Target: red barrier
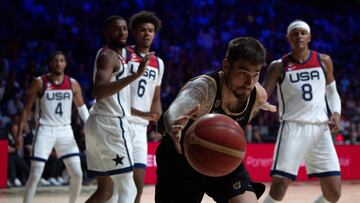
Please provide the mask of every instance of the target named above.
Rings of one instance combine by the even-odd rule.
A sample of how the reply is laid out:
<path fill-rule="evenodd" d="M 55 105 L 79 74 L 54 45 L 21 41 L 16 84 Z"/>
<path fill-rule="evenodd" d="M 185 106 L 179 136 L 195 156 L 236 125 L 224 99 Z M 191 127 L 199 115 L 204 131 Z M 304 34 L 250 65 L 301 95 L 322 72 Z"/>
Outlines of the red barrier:
<path fill-rule="evenodd" d="M 269 174 L 272 162 L 274 144 L 248 144 L 247 146 L 246 157 L 244 161 L 249 172 L 253 180 L 266 182 L 271 180 Z M 360 146 L 348 145 L 336 145 L 336 149 L 338 154 L 341 167 L 341 173 L 342 179 L 346 180 L 355 179 L 360 179 L 360 173 L 357 172 L 360 171 Z M 156 158 L 155 153 L 158 143 L 148 143 L 148 166 L 146 172 L 145 180 L 145 184 L 156 184 Z M 299 174 L 296 180 L 309 180 L 306 174 L 304 164 L 302 164 L 299 170 Z"/>
<path fill-rule="evenodd" d="M 148 148 L 147 165 L 145 177 L 145 184 L 155 184 L 156 182 L 156 166 L 157 168 L 156 161 L 156 154 L 155 156 L 157 146 L 160 144 L 158 143 L 149 142 L 148 144 Z"/>
<path fill-rule="evenodd" d="M 0 140 L 0 188 L 5 188 L 6 186 L 7 179 L 8 167 L 8 145 L 7 140 Z"/>

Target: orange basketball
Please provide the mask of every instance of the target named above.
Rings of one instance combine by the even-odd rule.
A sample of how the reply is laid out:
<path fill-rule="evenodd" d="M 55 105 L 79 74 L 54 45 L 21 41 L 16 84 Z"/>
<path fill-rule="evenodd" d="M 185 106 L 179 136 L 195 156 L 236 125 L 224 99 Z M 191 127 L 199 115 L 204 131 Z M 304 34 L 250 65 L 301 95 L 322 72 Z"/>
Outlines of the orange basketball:
<path fill-rule="evenodd" d="M 205 175 L 214 177 L 223 176 L 232 172 L 238 167 L 244 158 L 245 155 L 246 143 L 245 135 L 243 130 L 239 124 L 231 118 L 222 114 L 208 114 L 203 116 L 194 122 L 186 132 L 184 143 L 184 152 L 188 161 L 193 168 L 200 173 Z"/>

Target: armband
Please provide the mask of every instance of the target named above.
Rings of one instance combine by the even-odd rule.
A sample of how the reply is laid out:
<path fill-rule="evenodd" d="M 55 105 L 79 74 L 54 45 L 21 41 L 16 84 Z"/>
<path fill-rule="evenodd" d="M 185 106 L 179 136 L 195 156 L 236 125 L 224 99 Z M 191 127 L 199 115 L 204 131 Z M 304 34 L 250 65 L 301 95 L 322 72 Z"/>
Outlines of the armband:
<path fill-rule="evenodd" d="M 77 109 L 79 113 L 79 115 L 84 122 L 86 122 L 86 121 L 89 116 L 89 112 L 85 104 L 81 106 L 77 108 Z"/>
<path fill-rule="evenodd" d="M 332 83 L 326 86 L 326 97 L 331 113 L 337 112 L 337 113 L 341 114 L 341 100 L 336 87 L 336 83 L 334 80 Z"/>

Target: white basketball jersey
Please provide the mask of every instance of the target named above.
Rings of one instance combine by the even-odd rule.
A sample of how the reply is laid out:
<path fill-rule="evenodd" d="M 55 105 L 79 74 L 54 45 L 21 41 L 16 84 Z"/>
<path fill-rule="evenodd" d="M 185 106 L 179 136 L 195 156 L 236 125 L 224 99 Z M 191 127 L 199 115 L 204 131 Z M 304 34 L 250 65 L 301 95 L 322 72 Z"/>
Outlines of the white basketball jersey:
<path fill-rule="evenodd" d="M 300 63 L 295 60 L 288 54 L 282 57 L 283 69 L 283 80 L 277 84 L 277 90 L 279 106 L 279 113 L 280 121 L 293 121 L 309 123 L 323 123 L 328 121 L 327 109 L 325 97 L 325 93 L 326 81 L 324 71 L 322 67 L 319 54 L 314 51 L 310 51 L 309 58 L 304 63 Z"/>
<path fill-rule="evenodd" d="M 101 115 L 121 117 L 128 116 L 130 115 L 130 87 L 126 86 L 120 91 L 108 97 L 97 100 L 93 106 L 90 111 L 91 114 L 96 114 Z M 128 71 L 126 61 L 118 54 L 119 59 L 119 63 L 120 67 L 119 70 L 113 73 L 112 74 L 110 82 L 116 81 L 128 76 Z M 95 61 L 93 80 L 95 83 L 95 77 L 97 69 L 96 65 L 98 57 L 101 52 L 108 48 L 103 48 L 98 51 Z"/>
<path fill-rule="evenodd" d="M 144 74 L 130 84 L 131 88 L 131 107 L 144 112 L 148 112 L 150 111 L 156 87 L 161 86 L 164 69 L 164 65 L 163 60 L 155 56 L 150 59 L 149 65 L 148 65 Z M 137 72 L 139 66 L 141 61 L 144 56 L 134 51 L 133 47 L 127 47 L 127 61 L 129 69 L 130 74 L 133 74 Z"/>
<path fill-rule="evenodd" d="M 57 85 L 52 82 L 49 78 L 47 74 L 41 76 L 43 84 L 43 91 L 42 95 L 37 98 L 36 103 L 36 110 L 35 115 L 39 124 L 42 125 L 52 126 L 67 125 L 71 124 L 71 117 L 73 98 L 73 92 L 71 86 L 71 79 L 69 76 L 65 75 L 62 83 Z"/>

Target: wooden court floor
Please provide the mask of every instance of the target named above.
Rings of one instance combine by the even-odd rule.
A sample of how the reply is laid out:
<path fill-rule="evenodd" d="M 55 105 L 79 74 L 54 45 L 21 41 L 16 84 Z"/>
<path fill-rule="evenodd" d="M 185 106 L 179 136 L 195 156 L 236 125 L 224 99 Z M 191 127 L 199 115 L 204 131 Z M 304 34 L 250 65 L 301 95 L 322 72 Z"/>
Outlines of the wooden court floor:
<path fill-rule="evenodd" d="M 320 188 L 318 182 L 294 182 L 290 187 L 283 201 L 285 203 L 311 203 L 313 199 L 317 197 L 320 192 Z M 67 193 L 68 187 L 63 186 L 61 187 L 38 187 L 37 193 L 35 198 L 34 203 L 66 203 L 68 198 Z M 344 181 L 342 187 L 342 195 L 340 201 L 337 203 L 360 203 L 360 180 L 355 181 Z M 21 203 L 24 189 L 22 186 L 21 188 L 0 189 L 0 203 Z M 154 203 L 154 186 L 149 185 L 145 186 L 142 198 L 142 203 Z M 79 203 L 84 202 L 89 195 L 94 191 L 95 187 L 94 185 L 90 186 L 83 186 L 81 194 L 77 202 Z M 210 198 L 206 196 L 201 203 L 211 203 L 215 202 Z M 267 189 L 265 193 L 267 195 L 269 188 L 269 184 L 267 184 Z M 263 202 L 262 201 L 265 195 L 263 195 L 259 202 Z"/>

